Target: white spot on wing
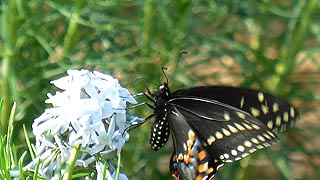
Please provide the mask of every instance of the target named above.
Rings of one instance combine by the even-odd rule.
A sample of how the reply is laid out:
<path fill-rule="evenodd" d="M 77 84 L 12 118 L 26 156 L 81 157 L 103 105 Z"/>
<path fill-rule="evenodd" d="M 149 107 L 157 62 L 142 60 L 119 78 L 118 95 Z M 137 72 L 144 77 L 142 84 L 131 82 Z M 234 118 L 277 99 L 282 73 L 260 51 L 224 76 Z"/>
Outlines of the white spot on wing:
<path fill-rule="evenodd" d="M 229 124 L 230 125 L 227 125 L 229 129 L 232 133 L 237 133 L 238 131 L 235 127 Z"/>
<path fill-rule="evenodd" d="M 239 118 L 244 119 L 245 119 L 245 114 L 241 112 L 236 112 L 236 114 L 237 114 Z"/>
<path fill-rule="evenodd" d="M 258 99 L 261 104 L 264 100 L 264 94 L 261 92 L 259 92 L 258 95 Z"/>
<path fill-rule="evenodd" d="M 224 113 L 224 118 L 226 121 L 230 121 L 231 117 L 230 119 L 230 114 L 227 112 Z"/>
<path fill-rule="evenodd" d="M 265 138 L 263 136 L 259 135 L 257 137 L 260 141 L 264 142 L 265 140 Z"/>
<path fill-rule="evenodd" d="M 259 141 L 255 138 L 251 138 L 251 142 L 256 143 L 254 144 L 259 144 Z"/>
<path fill-rule="evenodd" d="M 210 145 L 215 142 L 216 139 L 214 138 L 216 137 L 210 136 L 207 140 L 208 145 Z"/>
<path fill-rule="evenodd" d="M 257 109 L 253 107 L 251 107 L 251 114 L 255 117 L 256 117 L 260 116 L 260 110 Z"/>
<path fill-rule="evenodd" d="M 280 126 L 281 124 L 281 118 L 282 117 L 278 116 L 276 118 L 276 124 L 275 122 L 276 126 Z"/>
<path fill-rule="evenodd" d="M 269 111 L 269 110 L 268 106 L 264 105 L 261 105 L 261 109 L 264 114 L 266 115 Z"/>
<path fill-rule="evenodd" d="M 231 134 L 229 131 L 223 128 L 222 127 L 222 131 L 225 136 L 230 136 Z"/>
<path fill-rule="evenodd" d="M 222 139 L 223 137 L 223 136 L 218 130 L 215 134 L 216 138 L 218 139 Z"/>
<path fill-rule="evenodd" d="M 290 110 L 290 117 L 293 118 L 295 117 L 295 112 L 293 107 L 291 107 Z"/>
<path fill-rule="evenodd" d="M 234 124 L 238 130 L 239 129 L 240 131 L 244 131 L 246 129 L 244 127 L 237 123 L 234 123 Z"/>
<path fill-rule="evenodd" d="M 245 151 L 245 147 L 241 145 L 240 144 L 237 148 L 238 151 L 243 152 Z"/>
<path fill-rule="evenodd" d="M 289 116 L 288 112 L 284 112 L 283 117 L 284 122 L 288 122 L 289 120 Z"/>
<path fill-rule="evenodd" d="M 252 130 L 252 126 L 251 126 L 246 123 L 242 123 L 245 127 L 247 130 Z"/>
<path fill-rule="evenodd" d="M 269 129 L 273 129 L 273 121 L 271 120 L 269 120 L 267 124 L 267 126 Z"/>
<path fill-rule="evenodd" d="M 240 108 L 243 108 L 244 102 L 244 97 L 242 95 L 240 103 Z"/>
<path fill-rule="evenodd" d="M 279 110 L 279 106 L 278 103 L 273 103 L 273 112 L 277 112 Z"/>
<path fill-rule="evenodd" d="M 231 154 L 234 156 L 237 156 L 238 154 L 237 150 L 233 150 L 235 149 L 231 150 Z"/>
<path fill-rule="evenodd" d="M 250 148 L 251 146 L 252 148 L 252 143 L 249 141 L 245 141 L 244 144 L 245 146 Z"/>

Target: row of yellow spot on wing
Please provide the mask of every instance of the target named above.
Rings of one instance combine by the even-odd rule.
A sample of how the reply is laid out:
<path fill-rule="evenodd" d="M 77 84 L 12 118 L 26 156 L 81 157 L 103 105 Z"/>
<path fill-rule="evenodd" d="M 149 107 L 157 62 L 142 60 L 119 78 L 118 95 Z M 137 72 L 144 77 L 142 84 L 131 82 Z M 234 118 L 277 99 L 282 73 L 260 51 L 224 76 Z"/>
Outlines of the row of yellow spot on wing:
<path fill-rule="evenodd" d="M 275 136 L 272 132 L 267 131 L 267 132 L 252 138 L 249 140 L 244 141 L 244 143 L 239 145 L 233 149 L 230 150 L 230 153 L 226 153 L 220 156 L 219 158 L 223 160 L 224 159 L 228 159 L 230 158 L 230 154 L 234 157 L 237 157 L 236 160 L 240 159 L 246 156 L 250 153 L 252 153 L 259 149 L 266 147 L 271 145 L 266 141 L 271 140 L 276 137 Z M 249 124 L 245 122 L 235 122 L 227 125 L 227 128 L 222 128 L 221 131 L 216 131 L 214 135 L 210 136 L 207 140 L 207 145 L 212 145 L 215 141 L 228 137 L 241 131 L 252 130 L 259 130 L 261 129 L 258 125 L 254 124 Z M 243 153 L 246 149 L 248 153 Z"/>
<path fill-rule="evenodd" d="M 270 119 L 267 123 L 267 127 L 270 129 L 274 129 L 275 126 L 278 127 L 286 126 L 284 128 L 288 125 L 285 125 L 288 123 L 290 119 L 288 118 L 290 118 L 294 119 L 295 117 L 295 111 L 293 107 L 290 107 L 290 108 L 289 112 L 286 111 L 282 113 L 283 117 L 279 116 L 281 115 L 276 116 L 275 121 L 271 120 Z M 279 109 L 278 110 L 278 106 L 275 102 L 273 105 L 274 108 L 272 109 L 278 111 Z M 292 123 L 287 126 L 289 126 L 293 125 L 294 121 L 292 121 Z"/>
<path fill-rule="evenodd" d="M 258 92 L 257 97 L 258 95 L 258 101 L 261 103 L 265 102 L 264 101 L 264 96 L 263 92 Z M 243 108 L 244 102 L 244 96 L 242 96 L 240 102 L 240 108 Z"/>
<path fill-rule="evenodd" d="M 216 140 L 223 139 L 225 135 L 226 136 L 228 137 L 231 136 L 233 134 L 240 132 L 238 131 L 253 130 L 251 129 L 259 130 L 260 128 L 260 127 L 254 124 L 252 124 L 250 125 L 244 122 L 240 123 L 235 122 L 233 125 L 229 124 L 227 125 L 228 129 L 224 128 L 220 129 L 222 130 L 222 132 L 218 131 L 216 131 L 214 136 L 210 136 L 207 140 L 207 144 L 210 145 L 216 141 Z"/>
<path fill-rule="evenodd" d="M 255 117 L 256 117 L 260 116 L 261 112 L 262 111 L 265 116 L 268 112 L 269 114 L 269 109 L 267 105 L 267 102 L 265 100 L 264 93 L 260 92 L 257 93 L 257 98 L 259 102 L 260 104 L 261 102 L 261 111 L 258 109 L 254 107 L 251 107 L 250 109 L 250 113 Z M 275 114 L 275 112 L 279 111 L 279 104 L 277 103 L 273 103 L 272 108 L 272 110 Z M 240 106 L 240 108 L 243 108 L 245 99 L 244 97 L 241 97 Z"/>
<path fill-rule="evenodd" d="M 244 142 L 233 149 L 230 150 L 230 153 L 225 153 L 219 156 L 219 157 L 221 160 L 225 160 L 225 162 L 229 162 L 230 155 L 232 155 L 234 157 L 236 157 L 235 160 L 239 160 L 242 158 L 243 158 L 251 153 L 255 152 L 256 150 L 264 148 L 270 146 L 271 144 L 266 141 L 274 138 L 275 136 L 273 133 L 268 131 L 268 132 L 261 134 L 263 135 L 258 135 L 248 140 L 245 140 Z"/>
<path fill-rule="evenodd" d="M 250 109 L 250 113 L 255 117 L 256 117 L 260 116 L 261 112 L 262 111 L 265 116 L 268 112 L 269 114 L 269 109 L 267 105 L 267 102 L 265 101 L 264 94 L 261 92 L 260 91 L 257 95 L 258 100 L 261 104 L 261 111 L 258 109 L 254 107 L 251 107 Z M 275 114 L 278 110 L 279 112 L 279 104 L 277 103 L 273 103 L 272 106 L 272 110 Z M 243 108 L 244 104 L 244 99 L 246 98 L 242 97 L 240 103 L 240 108 Z"/>
<path fill-rule="evenodd" d="M 280 106 L 277 102 L 273 102 L 269 110 L 269 108 L 267 104 L 267 102 L 265 98 L 264 93 L 260 92 L 257 93 L 257 98 L 259 102 L 260 104 L 261 102 L 261 109 L 259 110 L 260 109 L 254 107 L 250 107 L 250 114 L 255 117 L 259 117 L 261 114 L 262 112 L 265 116 L 266 115 L 271 111 L 274 113 L 276 113 L 280 111 Z M 283 117 L 279 116 L 278 116 L 273 120 L 271 120 L 267 122 L 267 126 L 269 129 L 273 129 L 276 127 L 283 129 L 285 129 L 288 127 L 292 126 L 294 123 L 294 121 L 289 124 L 286 123 L 289 123 L 290 118 L 294 119 L 296 115 L 295 113 L 295 109 L 292 107 L 291 106 L 289 111 L 287 111 L 283 112 Z M 240 108 L 243 108 L 245 102 L 245 98 L 246 97 L 242 96 L 240 102 Z M 240 112 L 238 112 L 237 115 L 242 119 L 244 119 L 244 114 Z"/>

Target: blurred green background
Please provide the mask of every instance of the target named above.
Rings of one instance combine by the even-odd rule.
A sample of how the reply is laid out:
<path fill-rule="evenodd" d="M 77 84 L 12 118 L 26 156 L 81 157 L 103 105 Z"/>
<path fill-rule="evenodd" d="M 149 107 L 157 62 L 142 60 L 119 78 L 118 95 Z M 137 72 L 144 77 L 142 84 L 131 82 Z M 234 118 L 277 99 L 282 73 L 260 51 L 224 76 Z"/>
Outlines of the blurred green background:
<path fill-rule="evenodd" d="M 32 136 L 31 126 L 33 119 L 40 115 L 46 107 L 44 102 L 47 93 L 57 90 L 50 85 L 50 81 L 66 75 L 66 69 L 82 69 L 97 70 L 117 77 L 122 85 L 129 88 L 133 94 L 146 91 L 146 87 L 156 91 L 156 86 L 146 81 L 133 82 L 140 77 L 159 83 L 165 80 L 161 70 L 162 65 L 169 68 L 167 75 L 173 76 L 170 82 L 171 90 L 198 85 L 223 85 L 249 87 L 266 91 L 285 98 L 296 106 L 301 111 L 301 117 L 294 128 L 281 135 L 281 144 L 262 150 L 240 161 L 224 166 L 217 174 L 215 179 L 222 180 L 235 179 L 239 180 L 258 179 L 320 179 L 320 105 L 320 2 L 316 0 L 288 0 L 278 1 L 272 0 L 256 1 L 252 0 L 216 1 L 165 0 L 161 1 L 151 0 L 140 1 L 96 0 L 28 0 L 1 0 L 0 5 L 1 27 L 0 56 L 1 60 L 0 95 L 4 100 L 1 116 L 1 133 L 5 134 L 9 113 L 13 102 L 17 103 L 16 119 L 13 138 L 19 155 L 26 150 L 22 127 L 24 123 Z M 152 151 L 149 144 L 151 120 L 140 127 L 130 131 L 130 140 L 126 144 L 122 153 L 123 170 L 131 180 L 150 179 L 171 179 L 169 168 L 169 160 L 172 150 L 172 141 L 168 142 L 166 146 L 157 152 Z M 148 107 L 143 106 L 129 111 L 144 118 L 153 112 Z M 183 55 L 179 62 L 177 71 L 173 74 L 180 50 L 188 50 L 188 55 Z M 147 100 L 142 97 L 138 97 L 139 103 Z"/>

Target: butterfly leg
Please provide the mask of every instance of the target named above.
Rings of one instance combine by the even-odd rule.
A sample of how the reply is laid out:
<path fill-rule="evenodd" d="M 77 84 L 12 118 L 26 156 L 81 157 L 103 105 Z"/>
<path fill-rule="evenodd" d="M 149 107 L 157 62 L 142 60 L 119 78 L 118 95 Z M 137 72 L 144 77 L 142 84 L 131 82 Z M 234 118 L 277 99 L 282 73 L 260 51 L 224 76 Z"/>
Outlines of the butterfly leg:
<path fill-rule="evenodd" d="M 155 115 L 153 114 L 149 116 L 142 121 L 140 122 L 136 122 L 136 121 L 130 124 L 129 127 L 128 127 L 123 131 L 125 132 L 131 129 L 133 129 L 140 126 L 150 119 Z"/>

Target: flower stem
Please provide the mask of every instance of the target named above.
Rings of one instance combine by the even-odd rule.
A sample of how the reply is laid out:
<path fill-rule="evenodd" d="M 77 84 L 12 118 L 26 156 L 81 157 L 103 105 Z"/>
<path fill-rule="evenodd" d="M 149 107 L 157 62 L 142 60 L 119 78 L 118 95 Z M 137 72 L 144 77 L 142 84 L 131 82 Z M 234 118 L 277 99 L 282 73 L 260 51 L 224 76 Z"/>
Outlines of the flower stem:
<path fill-rule="evenodd" d="M 114 179 L 118 180 L 120 171 L 121 155 L 121 153 L 119 153 L 118 158 L 118 160 L 116 172 L 116 178 Z"/>
<path fill-rule="evenodd" d="M 309 30 L 310 32 L 311 23 L 313 20 L 314 15 L 317 9 L 317 5 L 318 1 L 316 0 L 311 0 L 309 1 L 300 1 L 296 6 L 294 11 L 294 15 L 290 22 L 285 42 L 283 45 L 281 53 L 281 61 L 275 66 L 276 74 L 272 76 L 271 82 L 269 83 L 271 88 L 272 89 L 279 94 L 284 94 L 285 86 L 288 81 L 288 77 L 293 71 L 296 65 L 295 63 L 299 52 L 303 46 L 305 42 L 306 37 Z"/>
<path fill-rule="evenodd" d="M 75 163 L 77 159 L 78 155 L 80 151 L 80 144 L 76 144 L 78 145 L 75 145 L 71 154 L 69 161 L 68 160 L 66 171 L 63 177 L 63 180 L 70 180 L 72 176 L 74 168 Z"/>
<path fill-rule="evenodd" d="M 155 13 L 155 9 L 154 2 L 151 0 L 145 0 L 144 3 L 144 14 L 143 23 L 143 27 L 142 42 L 143 47 L 142 50 L 142 54 L 146 56 L 150 53 L 150 44 L 153 28 Z"/>

